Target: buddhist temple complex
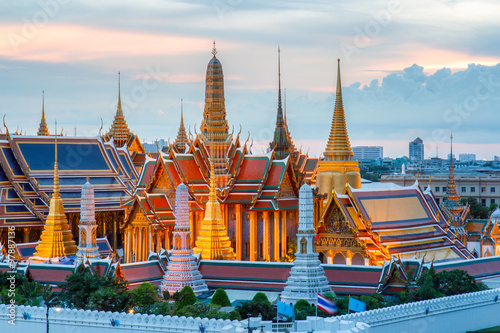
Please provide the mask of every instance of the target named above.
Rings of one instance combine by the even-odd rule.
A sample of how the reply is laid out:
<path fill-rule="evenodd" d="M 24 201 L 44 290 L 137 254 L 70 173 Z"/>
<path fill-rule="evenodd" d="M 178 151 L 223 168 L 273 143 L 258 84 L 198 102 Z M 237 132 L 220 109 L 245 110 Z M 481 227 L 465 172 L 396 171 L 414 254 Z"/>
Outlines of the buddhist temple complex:
<path fill-rule="evenodd" d="M 135 264 L 157 258 L 167 272 L 168 253 L 171 249 L 171 271 L 176 273 L 182 260 L 195 258 L 191 251 L 205 261 L 291 261 L 290 253 L 297 253 L 290 280 L 289 299 L 294 299 L 294 279 L 301 279 L 308 262 L 362 266 L 382 266 L 396 259 L 447 262 L 499 254 L 500 230 L 495 219 L 476 221 L 469 218 L 469 207 L 460 205 L 454 178 L 454 167 L 452 159 L 445 201 L 440 206 L 429 188 L 423 191 L 418 181 L 409 186 L 381 183 L 362 183 L 358 161 L 354 160 L 348 133 L 342 94 L 340 59 L 337 64 L 336 89 L 330 131 L 322 158 L 312 158 L 295 147 L 286 117 L 286 100 L 282 103 L 281 54 L 278 48 L 278 67 L 276 128 L 267 152 L 256 154 L 251 152 L 250 134 L 245 138 L 231 130 L 226 117 L 232 110 L 226 110 L 223 68 L 214 44 L 205 77 L 205 92 L 201 126 L 194 136 L 186 131 L 182 100 L 179 127 L 174 141 L 152 153 L 148 153 L 126 123 L 122 106 L 119 75 L 117 109 L 109 131 L 94 138 L 66 137 L 57 138 L 49 133 L 46 123 L 44 96 L 42 103 L 42 116 L 37 136 L 10 134 L 6 126 L 6 134 L 0 134 L 0 238 L 5 236 L 6 226 L 18 227 L 17 243 L 35 243 L 29 256 L 47 258 L 78 255 L 79 260 L 99 257 L 98 237 L 107 237 L 114 251 L 120 251 L 123 264 Z M 308 194 L 307 224 L 301 223 L 299 216 L 299 190 L 302 186 Z M 176 212 L 176 191 L 183 188 L 183 214 Z M 169 291 L 172 275 L 161 273 L 159 278 Z M 75 240 L 79 240 L 77 255 Z"/>

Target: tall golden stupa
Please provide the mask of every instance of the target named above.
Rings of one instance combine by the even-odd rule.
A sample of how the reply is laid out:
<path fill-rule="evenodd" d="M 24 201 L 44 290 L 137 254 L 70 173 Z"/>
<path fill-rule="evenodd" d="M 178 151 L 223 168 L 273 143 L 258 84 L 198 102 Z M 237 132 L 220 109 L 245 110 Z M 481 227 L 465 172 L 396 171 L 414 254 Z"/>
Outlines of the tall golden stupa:
<path fill-rule="evenodd" d="M 60 194 L 58 165 L 57 158 L 57 133 L 55 139 L 55 152 L 54 175 L 54 191 L 50 201 L 49 212 L 39 241 L 33 259 L 51 259 L 60 257 L 75 256 L 77 251 L 77 247 L 70 229 L 69 224 L 64 211 L 63 201 Z"/>
<path fill-rule="evenodd" d="M 333 189 L 338 193 L 342 193 L 347 183 L 354 188 L 361 188 L 361 182 L 360 171 L 358 165 L 358 161 L 353 161 L 353 152 L 351 148 L 347 131 L 342 96 L 342 91 L 340 71 L 340 59 L 338 59 L 338 65 L 336 97 L 334 112 L 330 133 L 326 148 L 323 154 L 325 159 L 319 162 L 317 173 L 316 183 L 320 194 L 325 194 L 330 195 Z"/>

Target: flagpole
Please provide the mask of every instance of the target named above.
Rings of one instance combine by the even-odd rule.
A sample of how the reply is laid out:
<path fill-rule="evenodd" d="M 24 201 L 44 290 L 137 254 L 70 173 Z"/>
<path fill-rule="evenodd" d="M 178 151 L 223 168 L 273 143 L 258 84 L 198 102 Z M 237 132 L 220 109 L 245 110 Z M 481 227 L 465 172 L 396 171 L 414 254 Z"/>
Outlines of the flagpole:
<path fill-rule="evenodd" d="M 348 304 L 348 314 L 350 314 L 350 295 L 347 297 L 349 297 Z"/>
<path fill-rule="evenodd" d="M 279 332 L 279 308 L 280 298 L 281 294 L 278 295 L 277 311 L 277 315 L 276 320 L 277 318 L 276 332 Z"/>
<path fill-rule="evenodd" d="M 317 297 L 316 312 L 316 318 L 315 322 L 317 323 L 315 325 L 316 329 L 315 329 L 317 332 L 317 328 L 318 314 L 318 299 Z"/>

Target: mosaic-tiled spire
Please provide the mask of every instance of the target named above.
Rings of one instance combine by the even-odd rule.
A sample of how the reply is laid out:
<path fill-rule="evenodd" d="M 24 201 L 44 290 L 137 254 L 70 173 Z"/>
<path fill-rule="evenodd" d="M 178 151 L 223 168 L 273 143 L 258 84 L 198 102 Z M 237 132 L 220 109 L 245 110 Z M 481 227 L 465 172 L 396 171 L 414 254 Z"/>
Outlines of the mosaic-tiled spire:
<path fill-rule="evenodd" d="M 59 179 L 57 145 L 57 133 L 55 139 L 55 152 L 54 175 L 54 182 L 53 193 L 50 201 L 49 212 L 39 241 L 35 251 L 34 257 L 49 258 L 53 258 L 69 256 L 75 256 L 77 248 L 71 232 L 69 224 L 64 211 L 63 201 L 60 194 Z"/>
<path fill-rule="evenodd" d="M 189 194 L 186 185 L 180 183 L 177 187 L 176 191 L 175 212 L 175 226 L 172 232 L 173 245 L 164 279 L 161 285 L 161 291 L 168 290 L 171 294 L 181 290 L 184 286 L 189 285 L 193 290 L 196 295 L 198 295 L 209 290 L 202 278 L 202 276 L 198 269 L 198 264 L 197 259 L 193 254 L 191 247 L 191 231 L 189 227 Z"/>
<path fill-rule="evenodd" d="M 44 91 L 41 93 L 43 94 L 42 101 L 42 116 L 41 120 L 37 134 L 39 136 L 48 136 L 49 134 L 48 127 L 46 121 L 44 107 Z"/>
<path fill-rule="evenodd" d="M 224 77 L 221 63 L 216 57 L 217 52 L 214 40 L 214 46 L 212 52 L 213 56 L 207 67 L 206 78 L 205 105 L 201 130 L 203 134 L 205 142 L 211 143 L 225 142 L 228 138 L 228 131 L 229 127 L 227 123 L 226 116 L 224 92 Z"/>
<path fill-rule="evenodd" d="M 79 243 L 77 255 L 78 260 L 84 261 L 88 258 L 98 258 L 99 256 L 98 247 L 96 243 L 96 235 L 97 225 L 95 217 L 95 206 L 94 189 L 90 182 L 88 181 L 83 185 L 81 193 L 81 208 L 79 226 Z"/>
<path fill-rule="evenodd" d="M 181 119 L 179 128 L 177 136 L 174 142 L 174 144 L 178 152 L 183 153 L 185 152 L 186 146 L 188 143 L 188 139 L 185 128 L 183 120 L 183 102 L 181 98 Z"/>
<path fill-rule="evenodd" d="M 340 59 L 338 59 L 338 66 L 337 83 L 336 98 L 333 118 L 329 137 L 326 148 L 323 154 L 326 161 L 350 161 L 354 155 L 350 145 L 349 139 L 346 126 L 345 115 L 343 106 L 340 67 Z"/>
<path fill-rule="evenodd" d="M 209 198 L 205 208 L 205 215 L 200 227 L 200 233 L 196 241 L 196 247 L 194 250 L 195 253 L 201 253 L 201 259 L 222 260 L 235 260 L 235 254 L 228 236 L 222 214 L 221 207 L 216 194 L 216 179 L 213 158 L 210 158 L 210 189 Z M 213 152 L 211 154 L 213 157 Z"/>
<path fill-rule="evenodd" d="M 288 130 L 282 107 L 281 90 L 281 82 L 280 59 L 280 50 L 278 46 L 278 102 L 277 115 L 276 126 L 273 140 L 270 144 L 270 149 L 274 149 L 275 154 L 277 159 L 283 159 L 287 157 L 292 152 L 294 148 Z"/>
<path fill-rule="evenodd" d="M 125 120 L 121 104 L 120 80 L 120 73 L 118 73 L 119 77 L 118 96 L 118 103 L 116 113 L 113 122 L 112 126 L 108 134 L 112 138 L 114 142 L 117 147 L 122 147 L 127 142 L 130 132 Z"/>
<path fill-rule="evenodd" d="M 297 251 L 295 255 L 295 259 L 285 288 L 281 296 L 282 301 L 286 303 L 295 303 L 302 298 L 312 304 L 316 304 L 318 293 L 324 293 L 331 290 L 319 259 L 319 255 L 316 249 L 316 244 L 314 222 L 314 213 L 313 192 L 309 185 L 305 184 L 301 186 L 299 193 L 299 222 L 297 234 Z"/>

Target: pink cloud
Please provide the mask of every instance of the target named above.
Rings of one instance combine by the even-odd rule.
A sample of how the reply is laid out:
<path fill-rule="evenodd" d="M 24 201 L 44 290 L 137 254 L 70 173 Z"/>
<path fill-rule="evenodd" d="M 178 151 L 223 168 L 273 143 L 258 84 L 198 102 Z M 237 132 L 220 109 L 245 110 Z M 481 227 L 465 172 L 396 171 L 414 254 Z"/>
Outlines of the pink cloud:
<path fill-rule="evenodd" d="M 80 26 L 52 24 L 38 29 L 37 33 L 30 35 L 23 34 L 23 25 L 0 25 L 0 35 L 7 37 L 0 39 L 0 56 L 18 60 L 50 62 L 66 62 L 85 61 L 120 56 L 124 57 L 135 56 L 139 57 L 150 56 L 163 56 L 183 54 L 206 51 L 210 41 L 201 38 L 178 36 L 163 34 L 150 34 L 138 32 L 111 30 Z"/>

